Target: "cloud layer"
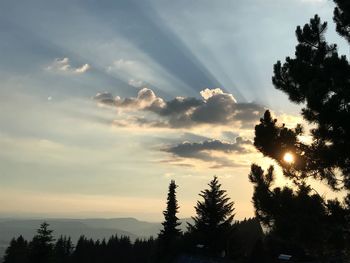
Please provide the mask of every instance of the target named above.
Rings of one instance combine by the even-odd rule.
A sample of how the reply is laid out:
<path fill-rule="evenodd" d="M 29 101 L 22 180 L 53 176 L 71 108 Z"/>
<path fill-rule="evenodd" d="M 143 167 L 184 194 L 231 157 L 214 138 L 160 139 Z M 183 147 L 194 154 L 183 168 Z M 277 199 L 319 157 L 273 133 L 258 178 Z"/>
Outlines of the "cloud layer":
<path fill-rule="evenodd" d="M 219 140 L 208 140 L 200 142 L 193 143 L 189 142 L 184 142 L 174 146 L 167 148 L 165 151 L 169 152 L 181 157 L 192 157 L 197 158 L 197 153 L 208 151 L 217 151 L 227 153 L 237 152 L 244 153 L 251 152 L 244 146 L 248 145 L 252 145 L 252 141 L 243 139 L 242 137 L 237 137 L 236 142 L 232 143 L 233 142 L 227 142 Z"/>
<path fill-rule="evenodd" d="M 99 93 L 93 98 L 100 104 L 116 107 L 119 113 L 143 112 L 138 116 L 134 116 L 128 119 L 128 124 L 157 127 L 180 128 L 189 128 L 201 125 L 220 125 L 225 126 L 236 125 L 242 128 L 252 128 L 254 124 L 264 112 L 264 108 L 261 105 L 253 103 L 241 103 L 237 102 L 233 95 L 225 92 L 218 88 L 214 89 L 205 89 L 200 92 L 201 98 L 187 97 L 177 97 L 171 100 L 167 101 L 155 94 L 153 90 L 146 88 L 142 88 L 135 97 L 122 98 L 118 96 L 114 97 L 109 93 Z M 122 122 L 116 121 L 117 124 Z"/>
<path fill-rule="evenodd" d="M 231 142 L 219 140 L 207 140 L 199 142 L 185 142 L 172 146 L 166 147 L 163 151 L 170 153 L 177 158 L 188 158 L 200 160 L 206 162 L 210 162 L 215 164 L 210 167 L 212 168 L 216 168 L 238 166 L 234 162 L 230 160 L 224 155 L 218 155 L 217 153 L 225 154 L 236 153 L 242 154 L 251 153 L 253 149 L 249 148 L 252 144 L 251 140 L 244 139 L 241 137 L 237 137 L 235 142 Z"/>

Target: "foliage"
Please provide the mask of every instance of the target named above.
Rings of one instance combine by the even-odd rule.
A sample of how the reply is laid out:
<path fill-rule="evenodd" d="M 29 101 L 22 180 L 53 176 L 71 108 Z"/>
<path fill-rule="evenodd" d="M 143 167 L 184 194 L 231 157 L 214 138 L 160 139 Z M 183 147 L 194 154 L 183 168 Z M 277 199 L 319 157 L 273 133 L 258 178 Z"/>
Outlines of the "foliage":
<path fill-rule="evenodd" d="M 209 189 L 204 190 L 199 194 L 203 199 L 203 201 L 198 201 L 195 208 L 197 216 L 193 217 L 194 224 L 188 224 L 188 231 L 192 234 L 197 245 L 203 245 L 205 251 L 208 255 L 217 256 L 224 251 L 227 252 L 228 241 L 233 229 L 232 223 L 234 216 L 233 212 L 234 210 L 233 205 L 235 204 L 226 196 L 226 191 L 221 189 L 221 185 L 218 181 L 218 179 L 215 175 L 213 179 L 209 184 Z"/>
<path fill-rule="evenodd" d="M 32 263 L 44 263 L 51 262 L 53 247 L 53 243 L 54 239 L 52 235 L 53 230 L 48 229 L 49 225 L 45 222 L 40 225 L 40 227 L 37 231 L 37 233 L 29 244 L 29 262 Z"/>
<path fill-rule="evenodd" d="M 336 28 L 338 33 L 347 39 L 347 40 L 350 44 L 350 2 L 347 0 L 334 0 L 337 6 L 334 11 L 334 23 L 335 21 L 337 27 Z"/>
<path fill-rule="evenodd" d="M 316 193 L 312 193 L 311 187 L 306 185 L 300 185 L 295 192 L 289 187 L 271 189 L 274 179 L 273 168 L 271 165 L 266 174 L 258 165 L 252 165 L 249 179 L 254 185 L 253 203 L 256 210 L 256 216 L 270 231 L 270 235 L 276 236 L 282 240 L 287 241 L 290 247 L 297 246 L 320 256 L 329 253 L 333 253 L 334 250 L 344 249 L 346 241 L 344 234 L 347 228 L 346 215 L 347 211 L 344 206 L 336 200 L 330 200 L 326 201 Z"/>
<path fill-rule="evenodd" d="M 350 208 L 348 195 L 342 203 L 337 200 L 326 200 L 307 184 L 307 178 L 311 177 L 320 181 L 324 181 L 334 190 L 350 190 L 350 66 L 346 57 L 338 55 L 336 44 L 328 44 L 325 39 L 327 24 L 316 15 L 302 28 L 297 26 L 296 33 L 298 42 L 294 58 L 287 57 L 283 65 L 279 60 L 274 66 L 274 75 L 272 79 L 274 86 L 287 94 L 292 102 L 303 105 L 302 116 L 313 127 L 310 131 L 311 137 L 311 143 L 305 143 L 299 137 L 304 134 L 303 126 L 299 125 L 292 129 L 278 123 L 277 119 L 273 119 L 270 112 L 266 111 L 260 122 L 255 128 L 254 145 L 260 152 L 276 161 L 282 169 L 284 174 L 295 183 L 295 188 L 283 187 L 273 187 L 274 177 L 274 170 L 271 166 L 266 173 L 258 166 L 253 163 L 249 177 L 254 186 L 253 201 L 257 218 L 269 229 L 269 238 L 270 250 L 276 253 L 289 250 L 294 254 L 312 253 L 321 259 L 326 260 L 337 255 L 340 259 L 349 248 L 349 222 Z M 350 42 L 350 15 L 350 2 L 346 0 L 335 0 L 337 6 L 334 12 L 334 20 L 337 25 L 337 32 Z M 291 152 L 294 156 L 294 162 L 290 163 L 285 162 L 283 158 L 286 152 Z"/>
<path fill-rule="evenodd" d="M 256 218 L 248 218 L 250 219 L 245 219 L 241 221 L 235 222 L 234 227 L 234 234 L 231 238 L 231 253 L 233 258 L 242 257 L 249 258 L 252 253 L 254 253 L 253 249 L 258 241 L 260 239 L 261 243 L 264 236 L 262 228 L 258 219 Z"/>
<path fill-rule="evenodd" d="M 13 238 L 10 243 L 9 247 L 6 250 L 3 263 L 24 263 L 28 262 L 28 242 L 21 236 L 20 235 L 17 239 Z"/>
<path fill-rule="evenodd" d="M 284 65 L 279 61 L 275 64 L 273 82 L 276 88 L 288 94 L 290 100 L 295 103 L 304 105 L 302 115 L 304 119 L 315 126 L 311 131 L 312 141 L 310 145 L 301 142 L 297 137 L 303 133 L 300 124 L 294 129 L 290 129 L 277 125 L 267 111 L 261 122 L 256 128 L 255 144 L 260 151 L 266 155 L 275 159 L 281 163 L 281 152 L 287 148 L 291 148 L 296 155 L 297 162 L 286 174 L 298 175 L 302 178 L 309 176 L 326 180 L 334 189 L 341 188 L 350 189 L 350 125 L 349 121 L 350 117 L 350 66 L 346 56 L 338 56 L 336 44 L 329 45 L 325 40 L 325 32 L 327 28 L 327 23 L 322 23 L 317 14 L 312 20 L 302 28 L 297 26 L 296 34 L 298 41 L 294 58 L 287 57 Z M 275 147 L 269 147 L 276 138 L 277 140 Z M 269 130 L 273 133 L 268 134 Z"/>
<path fill-rule="evenodd" d="M 279 246 L 282 244 L 281 248 L 293 251 L 307 251 L 312 254 L 322 258 L 332 257 L 335 254 L 341 254 L 349 248 L 347 244 L 349 240 L 348 230 L 349 226 L 348 220 L 350 215 L 348 202 L 341 203 L 337 200 L 324 200 L 317 192 L 311 193 L 315 190 L 303 183 L 299 184 L 296 190 L 288 187 L 278 188 L 280 187 L 273 188 L 274 178 L 273 166 L 270 167 L 266 173 L 258 166 L 253 164 L 249 178 L 254 185 L 253 203 L 255 208 L 256 217 L 269 229 L 269 235 L 275 238 L 275 242 L 274 246 L 276 247 L 276 239 Z"/>
<path fill-rule="evenodd" d="M 62 263 L 66 263 L 70 262 L 70 257 L 73 251 L 73 245 L 71 240 L 70 237 L 62 236 L 61 236 L 56 242 L 53 249 L 53 262 Z"/>
<path fill-rule="evenodd" d="M 41 240 L 52 241 L 44 244 L 52 244 L 44 249 L 42 244 L 40 247 L 35 243 L 35 245 L 28 245 L 28 243 L 22 236 L 12 240 L 6 251 L 4 259 L 4 263 L 23 263 L 34 262 L 36 258 L 36 262 L 55 263 L 110 263 L 119 262 L 124 263 L 155 262 L 155 254 L 156 242 L 152 237 L 146 240 L 136 239 L 133 244 L 128 237 L 123 237 L 112 236 L 107 240 L 97 241 L 81 236 L 78 241 L 75 249 L 69 237 L 61 237 L 53 244 L 53 239 L 48 238 L 51 232 L 48 231 L 44 224 L 40 229 L 42 230 L 46 229 L 32 239 L 30 243 L 33 244 L 38 240 L 40 234 Z M 46 250 L 49 246 L 50 250 Z"/>
<path fill-rule="evenodd" d="M 169 190 L 167 200 L 167 208 L 163 213 L 165 220 L 162 224 L 163 228 L 159 234 L 159 238 L 165 240 L 171 240 L 175 239 L 181 235 L 181 230 L 177 228 L 181 223 L 177 221 L 179 220 L 176 215 L 178 212 L 179 207 L 176 198 L 176 190 L 177 186 L 174 180 L 172 180 L 169 186 Z"/>
<path fill-rule="evenodd" d="M 181 236 L 181 231 L 178 227 L 181 223 L 177 217 L 176 215 L 178 212 L 179 207 L 176 198 L 176 191 L 177 185 L 173 179 L 169 185 L 169 188 L 167 200 L 167 208 L 163 213 L 165 220 L 162 224 L 164 228 L 160 232 L 158 237 L 159 241 L 159 256 L 165 261 L 173 257 L 176 252 L 178 244 L 178 241 Z"/>

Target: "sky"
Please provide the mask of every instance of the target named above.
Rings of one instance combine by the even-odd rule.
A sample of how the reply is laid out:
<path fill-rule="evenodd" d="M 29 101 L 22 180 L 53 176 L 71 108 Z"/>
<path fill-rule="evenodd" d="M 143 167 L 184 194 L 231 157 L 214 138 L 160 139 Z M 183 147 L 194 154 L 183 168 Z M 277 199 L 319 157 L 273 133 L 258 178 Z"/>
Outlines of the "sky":
<path fill-rule="evenodd" d="M 271 163 L 253 148 L 254 127 L 266 109 L 270 109 L 277 118 L 291 127 L 302 121 L 299 116 L 300 107 L 289 102 L 287 96 L 274 88 L 271 82 L 273 64 L 287 56 L 293 56 L 296 42 L 294 33 L 297 25 L 304 25 L 316 13 L 329 23 L 327 40 L 338 43 L 339 52 L 349 56 L 345 43 L 336 35 L 332 21 L 333 2 L 329 0 L 142 0 L 64 0 L 58 1 L 36 0 L 1 0 L 0 6 L 0 216 L 13 217 L 135 217 L 143 220 L 160 221 L 164 210 L 168 185 L 173 178 L 178 185 L 179 217 L 193 216 L 198 194 L 216 174 L 228 195 L 235 203 L 236 219 L 254 216 L 251 200 L 253 189 L 247 178 L 252 162 L 266 167 Z M 275 185 L 290 184 L 280 174 Z M 325 187 L 322 194 L 332 194 Z"/>

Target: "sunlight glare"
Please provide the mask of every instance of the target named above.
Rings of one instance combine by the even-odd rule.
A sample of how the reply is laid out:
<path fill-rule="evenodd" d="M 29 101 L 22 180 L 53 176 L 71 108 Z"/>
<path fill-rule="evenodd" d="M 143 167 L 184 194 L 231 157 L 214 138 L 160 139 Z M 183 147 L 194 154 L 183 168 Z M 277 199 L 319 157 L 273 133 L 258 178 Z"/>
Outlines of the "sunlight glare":
<path fill-rule="evenodd" d="M 283 160 L 287 163 L 292 164 L 294 161 L 294 157 L 290 152 L 286 152 L 283 158 Z"/>

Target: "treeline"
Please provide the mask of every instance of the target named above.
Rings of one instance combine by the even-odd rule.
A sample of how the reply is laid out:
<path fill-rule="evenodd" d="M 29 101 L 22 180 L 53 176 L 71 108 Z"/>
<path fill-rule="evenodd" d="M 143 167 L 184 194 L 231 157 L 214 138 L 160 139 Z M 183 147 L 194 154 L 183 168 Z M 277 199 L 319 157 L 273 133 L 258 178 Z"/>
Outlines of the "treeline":
<path fill-rule="evenodd" d="M 193 224 L 188 224 L 188 232 L 182 233 L 179 229 L 179 220 L 176 215 L 179 208 L 176 198 L 176 186 L 175 181 L 170 182 L 167 203 L 167 209 L 163 212 L 164 218 L 163 227 L 157 238 L 137 239 L 133 242 L 126 236 L 112 236 L 108 239 L 94 240 L 81 236 L 75 245 L 69 237 L 63 236 L 54 241 L 53 231 L 46 222 L 42 224 L 31 241 L 27 241 L 21 236 L 12 240 L 5 254 L 4 263 L 105 263 L 120 262 L 124 263 L 143 262 L 181 262 L 187 258 L 212 259 L 238 260 L 242 262 L 253 262 L 252 258 L 261 258 L 263 250 L 259 246 L 263 237 L 263 233 L 259 222 L 255 219 L 250 219 L 234 223 L 233 204 L 226 195 L 226 191 L 222 189 L 216 176 L 209 184 L 209 188 L 199 193 L 203 200 L 197 202 L 196 213 Z"/>
<path fill-rule="evenodd" d="M 51 263 L 105 263 L 126 262 L 130 263 L 149 262 L 170 262 L 170 260 L 182 260 L 190 257 L 202 259 L 208 257 L 202 254 L 201 248 L 196 247 L 188 248 L 185 246 L 191 242 L 188 235 L 183 235 L 178 241 L 176 245 L 176 250 L 171 257 L 164 259 L 161 255 L 159 240 L 154 238 L 144 239 L 137 239 L 132 243 L 128 237 L 124 236 L 119 237 L 115 235 L 108 239 L 98 240 L 92 240 L 82 235 L 75 245 L 69 237 L 61 236 L 54 242 L 47 243 L 43 240 L 53 240 L 53 237 L 36 236 L 36 238 L 29 242 L 21 236 L 12 240 L 6 252 L 4 262 L 20 263 L 38 263 L 42 262 Z M 232 249 L 234 257 L 242 262 L 256 262 L 251 259 L 261 254 L 262 234 L 260 226 L 256 219 L 247 219 L 236 224 L 236 228 L 237 240 L 233 243 L 236 247 Z M 48 226 L 43 223 L 40 228 L 41 230 Z M 42 243 L 38 246 L 37 240 L 42 240 Z"/>
<path fill-rule="evenodd" d="M 76 244 L 73 244 L 69 237 L 61 236 L 55 242 L 50 230 L 47 229 L 48 225 L 44 222 L 40 227 L 37 234 L 32 241 L 28 242 L 21 236 L 12 240 L 4 258 L 4 262 L 11 263 L 73 263 L 92 263 L 103 262 L 107 263 L 118 262 L 155 262 L 155 253 L 156 241 L 152 238 L 145 240 L 137 239 L 132 243 L 128 237 L 111 236 L 108 240 L 95 240 L 89 239 L 84 236 L 80 237 Z M 45 230 L 46 234 L 38 233 Z"/>

